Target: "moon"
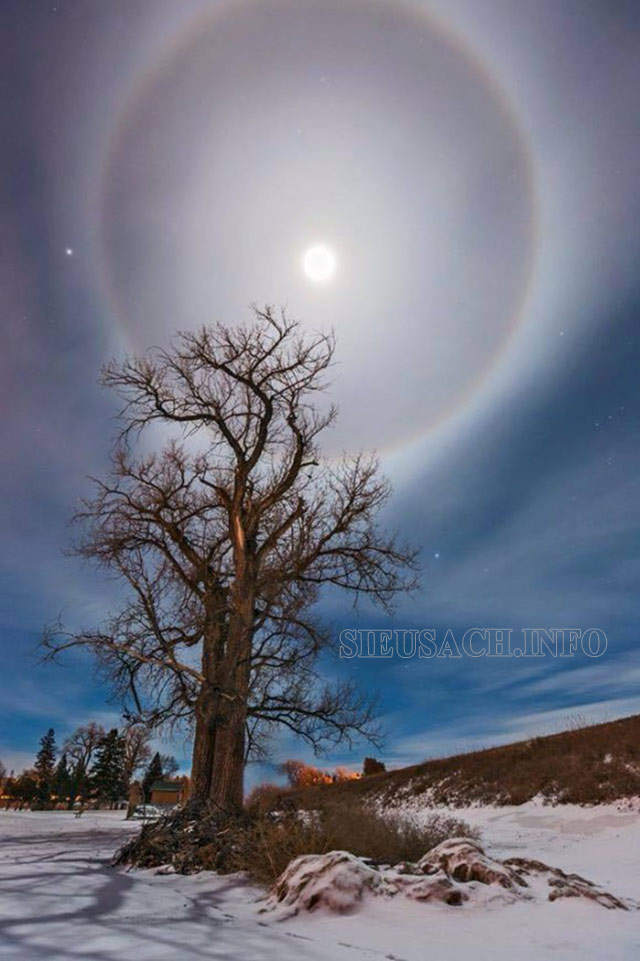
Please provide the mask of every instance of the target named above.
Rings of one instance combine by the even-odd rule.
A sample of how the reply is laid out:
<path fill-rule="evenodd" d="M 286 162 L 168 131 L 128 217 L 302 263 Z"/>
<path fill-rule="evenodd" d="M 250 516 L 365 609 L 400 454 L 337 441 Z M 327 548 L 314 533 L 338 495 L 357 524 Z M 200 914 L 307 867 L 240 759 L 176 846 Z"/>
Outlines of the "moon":
<path fill-rule="evenodd" d="M 322 244 L 318 244 L 307 249 L 302 258 L 302 264 L 305 275 L 315 283 L 326 283 L 332 279 L 335 273 L 337 264 L 334 252 L 328 247 Z"/>
<path fill-rule="evenodd" d="M 132 353 L 169 338 L 177 319 L 181 329 L 197 329 L 211 313 L 233 318 L 249 299 L 285 305 L 311 329 L 325 329 L 329 311 L 338 336 L 341 366 L 332 388 L 342 418 L 325 445 L 331 453 L 362 448 L 383 452 L 420 442 L 431 431 L 436 441 L 477 413 L 471 397 L 492 398 L 492 376 L 516 350 L 530 297 L 544 270 L 536 261 L 540 240 L 535 154 L 506 95 L 476 54 L 429 14 L 421 0 L 334 0 L 305 4 L 290 0 L 240 0 L 236 3 L 194 4 L 203 10 L 141 72 L 116 112 L 100 168 L 100 285 L 109 301 L 103 314 Z M 336 69 L 340 63 L 340 88 L 319 82 L 327 69 L 327 43 Z M 61 257 L 69 267 L 81 252 L 70 234 L 61 238 Z M 402 387 L 387 398 L 379 389 L 391 371 Z M 254 143 L 261 142 L 261 163 L 250 163 Z M 64 245 L 74 247 L 74 258 L 64 258 Z M 220 90 L 224 94 L 210 99 L 202 90 Z M 184 150 L 184 143 L 199 143 L 199 150 Z"/>

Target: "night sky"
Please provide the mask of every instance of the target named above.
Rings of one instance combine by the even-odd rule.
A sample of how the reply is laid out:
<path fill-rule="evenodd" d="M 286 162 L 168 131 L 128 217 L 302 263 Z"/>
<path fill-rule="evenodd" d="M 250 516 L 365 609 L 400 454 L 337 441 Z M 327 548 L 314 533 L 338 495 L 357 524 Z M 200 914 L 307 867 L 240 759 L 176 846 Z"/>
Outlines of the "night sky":
<path fill-rule="evenodd" d="M 576 718 L 597 721 L 640 712 L 640 660 L 638 656 L 640 483 L 639 303 L 640 12 L 636 3 L 577 0 L 237 0 L 4 0 L 0 6 L 2 201 L 0 248 L 2 438 L 0 592 L 2 691 L 0 758 L 8 769 L 30 764 L 43 730 L 53 725 L 59 740 L 88 719 L 117 724 L 118 710 L 84 656 L 68 657 L 61 666 L 39 664 L 37 647 L 42 626 L 61 615 L 69 626 L 95 626 L 117 600 L 118 587 L 63 553 L 74 537 L 67 523 L 92 474 L 103 474 L 115 428 L 116 401 L 96 385 L 100 366 L 108 358 L 166 342 L 174 330 L 217 320 L 245 321 L 250 303 L 283 305 L 310 329 L 335 328 L 338 360 L 331 392 L 342 413 L 325 450 L 377 449 L 396 492 L 384 520 L 422 548 L 423 588 L 390 618 L 331 595 L 322 604 L 336 635 L 348 627 L 450 628 L 458 638 L 469 627 L 598 627 L 610 643 L 602 658 L 325 661 L 327 675 L 352 676 L 379 695 L 388 738 L 382 755 L 391 765 L 560 729 Z M 302 271 L 302 255 L 317 242 L 334 251 L 337 270 L 329 282 L 315 283 Z M 299 745 L 277 742 L 273 759 L 308 755 Z M 366 746 L 329 759 L 359 765 Z M 189 748 L 179 739 L 169 748 L 185 759 Z"/>

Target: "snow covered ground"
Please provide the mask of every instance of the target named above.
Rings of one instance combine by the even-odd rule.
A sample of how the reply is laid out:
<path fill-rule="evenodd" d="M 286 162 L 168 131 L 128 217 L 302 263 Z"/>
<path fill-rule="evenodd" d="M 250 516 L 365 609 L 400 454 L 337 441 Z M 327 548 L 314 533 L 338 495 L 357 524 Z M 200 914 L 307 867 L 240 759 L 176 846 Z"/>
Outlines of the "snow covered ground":
<path fill-rule="evenodd" d="M 80 820 L 64 812 L 0 812 L 0 958 L 4 961 L 54 961 L 77 959 L 96 961 L 191 961 L 207 959 L 296 961 L 378 959 L 393 961 L 452 961 L 471 957 L 476 961 L 547 961 L 636 961 L 640 956 L 640 911 L 612 911 L 588 902 L 523 903 L 485 908 L 371 899 L 356 913 L 343 917 L 317 913 L 280 922 L 260 912 L 260 892 L 238 877 L 156 875 L 151 871 L 128 872 L 108 866 L 114 849 L 139 825 L 123 822 L 121 812 L 86 812 Z M 640 899 L 640 815 L 611 806 L 594 808 L 546 807 L 533 803 L 516 808 L 473 808 L 460 814 L 481 828 L 487 852 L 502 858 L 512 855 L 532 856 L 569 871 L 577 871 L 618 895 Z"/>

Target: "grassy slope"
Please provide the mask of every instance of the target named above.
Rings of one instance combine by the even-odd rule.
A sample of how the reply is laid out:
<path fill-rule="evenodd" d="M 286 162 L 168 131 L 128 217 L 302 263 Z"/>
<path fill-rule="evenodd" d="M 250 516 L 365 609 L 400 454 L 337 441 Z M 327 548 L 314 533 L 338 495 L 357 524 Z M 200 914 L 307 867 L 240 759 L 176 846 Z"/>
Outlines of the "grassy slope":
<path fill-rule="evenodd" d="M 628 718 L 484 750 L 426 762 L 410 767 L 369 776 L 360 780 L 313 788 L 294 794 L 302 805 L 312 807 L 320 798 L 382 800 L 390 806 L 427 793 L 430 802 L 436 804 L 463 805 L 474 802 L 500 804 L 521 804 L 538 794 L 565 803 L 600 803 L 640 795 L 640 714 Z"/>

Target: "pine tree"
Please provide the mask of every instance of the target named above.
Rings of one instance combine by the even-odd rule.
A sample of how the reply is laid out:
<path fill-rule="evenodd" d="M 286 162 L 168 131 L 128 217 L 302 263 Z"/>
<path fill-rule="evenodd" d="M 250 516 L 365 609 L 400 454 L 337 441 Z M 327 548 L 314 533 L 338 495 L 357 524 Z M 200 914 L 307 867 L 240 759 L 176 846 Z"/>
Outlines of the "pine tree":
<path fill-rule="evenodd" d="M 161 755 L 156 752 L 143 778 L 142 784 L 143 802 L 149 803 L 153 783 L 163 777 L 163 767 Z"/>
<path fill-rule="evenodd" d="M 37 776 L 37 789 L 35 800 L 38 806 L 45 807 L 50 804 L 54 781 L 54 774 L 56 751 L 54 730 L 50 728 L 40 741 L 40 748 L 36 756 L 35 769 Z"/>
<path fill-rule="evenodd" d="M 65 801 L 69 802 L 72 782 L 72 774 L 69 769 L 67 762 L 66 754 L 64 752 L 61 756 L 55 771 L 53 788 L 53 792 L 59 802 Z"/>
<path fill-rule="evenodd" d="M 386 767 L 384 763 L 372 757 L 365 757 L 363 767 L 363 776 L 368 776 L 372 774 L 379 773 L 386 771 Z"/>
<path fill-rule="evenodd" d="M 79 796 L 83 805 L 89 792 L 89 779 L 86 767 L 83 761 L 79 759 L 73 767 L 70 774 L 69 808 L 73 807 L 74 803 Z"/>
<path fill-rule="evenodd" d="M 114 727 L 103 739 L 97 751 L 96 760 L 91 773 L 91 780 L 98 801 L 112 806 L 119 801 L 126 797 L 127 792 L 126 773 L 126 749 L 125 740 Z"/>

